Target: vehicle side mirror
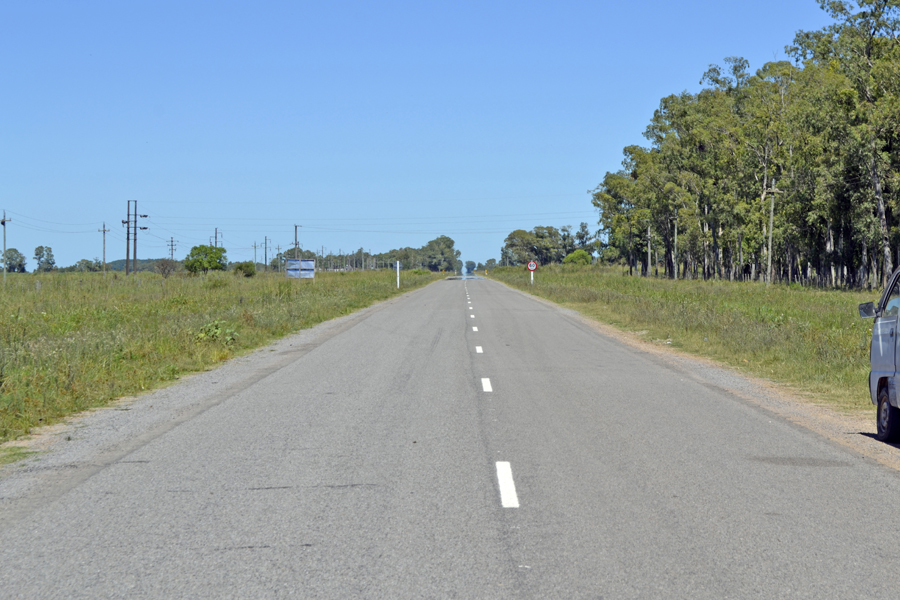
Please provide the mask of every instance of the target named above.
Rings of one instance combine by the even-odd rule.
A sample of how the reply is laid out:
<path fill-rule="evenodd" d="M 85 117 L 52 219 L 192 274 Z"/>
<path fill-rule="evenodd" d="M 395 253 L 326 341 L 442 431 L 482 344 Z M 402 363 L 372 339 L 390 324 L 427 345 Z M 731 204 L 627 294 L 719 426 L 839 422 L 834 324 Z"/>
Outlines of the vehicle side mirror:
<path fill-rule="evenodd" d="M 859 311 L 860 317 L 864 318 L 875 318 L 876 314 L 874 302 L 867 302 L 859 304 Z"/>

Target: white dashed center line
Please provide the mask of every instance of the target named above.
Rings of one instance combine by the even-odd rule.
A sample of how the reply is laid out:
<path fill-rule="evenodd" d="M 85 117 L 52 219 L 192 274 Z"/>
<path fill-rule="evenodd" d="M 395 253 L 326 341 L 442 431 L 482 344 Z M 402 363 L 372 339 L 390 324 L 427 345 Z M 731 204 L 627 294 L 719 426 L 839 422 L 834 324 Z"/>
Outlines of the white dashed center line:
<path fill-rule="evenodd" d="M 476 353 L 483 353 L 483 350 L 481 346 L 477 346 L 475 347 Z"/>
<path fill-rule="evenodd" d="M 501 505 L 505 508 L 518 508 L 519 504 L 509 462 L 497 462 L 496 465 L 498 481 L 501 498 Z"/>
<path fill-rule="evenodd" d="M 470 305 L 469 310 L 474 310 L 474 307 L 471 307 Z"/>
<path fill-rule="evenodd" d="M 475 316 L 474 315 L 470 315 L 471 318 L 475 318 Z"/>
<path fill-rule="evenodd" d="M 473 326 L 472 328 L 473 332 L 477 332 L 478 330 L 478 328 Z"/>
<path fill-rule="evenodd" d="M 482 378 L 481 380 L 484 392 L 492 392 L 492 388 L 491 383 L 489 378 Z"/>

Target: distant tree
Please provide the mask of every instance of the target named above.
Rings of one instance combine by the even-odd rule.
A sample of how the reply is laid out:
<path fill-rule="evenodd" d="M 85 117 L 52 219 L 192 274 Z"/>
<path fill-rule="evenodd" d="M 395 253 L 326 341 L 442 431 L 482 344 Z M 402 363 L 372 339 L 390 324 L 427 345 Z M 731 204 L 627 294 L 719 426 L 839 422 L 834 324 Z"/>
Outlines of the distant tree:
<path fill-rule="evenodd" d="M 177 270 L 178 266 L 177 261 L 163 258 L 157 261 L 154 266 L 154 270 L 158 273 L 165 279 Z"/>
<path fill-rule="evenodd" d="M 51 247 L 47 246 L 39 246 L 35 248 L 34 258 L 36 262 L 35 272 L 49 272 L 55 269 L 56 267 Z"/>
<path fill-rule="evenodd" d="M 504 264 L 514 266 L 525 263 L 535 258 L 535 249 L 537 242 L 536 236 L 531 232 L 519 229 L 510 233 L 505 240 L 504 246 L 502 250 Z"/>
<path fill-rule="evenodd" d="M 233 264 L 233 271 L 236 276 L 253 277 L 256 273 L 256 267 L 252 261 L 245 261 Z M 293 253 L 293 249 L 289 251 Z"/>
<path fill-rule="evenodd" d="M 93 259 L 95 260 L 83 259 L 80 260 L 74 265 L 76 270 L 80 272 L 94 272 L 102 270 L 102 264 L 98 258 Z"/>
<path fill-rule="evenodd" d="M 536 237 L 535 250 L 535 259 L 541 264 L 560 263 L 564 257 L 562 236 L 560 231 L 554 227 L 550 226 L 538 226 L 533 229 L 533 233 Z"/>
<path fill-rule="evenodd" d="M 210 270 L 225 270 L 227 265 L 226 250 L 220 247 L 205 245 L 193 246 L 184 261 L 185 269 L 192 273 L 197 273 L 201 272 L 206 273 Z"/>
<path fill-rule="evenodd" d="M 592 242 L 594 237 L 590 232 L 588 223 L 584 222 L 581 222 L 578 231 L 574 233 L 576 247 L 584 250 L 590 253 L 592 253 L 594 249 Z"/>
<path fill-rule="evenodd" d="M 465 262 L 465 269 L 467 273 L 471 273 L 475 271 L 476 269 L 476 264 L 475 262 L 470 260 Z"/>
<path fill-rule="evenodd" d="M 575 241 L 572 235 L 572 228 L 569 224 L 560 228 L 560 250 L 563 257 L 564 257 L 571 253 L 575 248 Z"/>
<path fill-rule="evenodd" d="M 285 263 L 287 258 L 284 253 L 279 253 L 270 260 L 269 267 L 277 272 L 279 272 L 283 270 Z M 293 254 L 293 249 L 290 249 L 291 257 Z"/>
<path fill-rule="evenodd" d="M 461 251 L 454 249 L 455 242 L 447 236 L 441 236 L 428 242 L 418 253 L 421 257 L 421 263 L 427 268 L 432 271 L 460 271 L 462 267 L 462 263 L 459 259 Z"/>
<path fill-rule="evenodd" d="M 585 265 L 590 265 L 592 260 L 590 254 L 586 251 L 582 249 L 577 249 L 565 257 L 562 264 Z"/>
<path fill-rule="evenodd" d="M 485 269 L 490 270 L 496 268 L 497 264 L 497 260 L 492 258 L 485 262 Z"/>
<path fill-rule="evenodd" d="M 9 248 L 3 256 L 5 257 L 8 272 L 26 273 L 26 257 L 15 248 Z"/>
<path fill-rule="evenodd" d="M 485 269 L 485 265 L 483 263 L 479 262 L 476 267 L 477 272 L 478 271 L 481 271 Z"/>

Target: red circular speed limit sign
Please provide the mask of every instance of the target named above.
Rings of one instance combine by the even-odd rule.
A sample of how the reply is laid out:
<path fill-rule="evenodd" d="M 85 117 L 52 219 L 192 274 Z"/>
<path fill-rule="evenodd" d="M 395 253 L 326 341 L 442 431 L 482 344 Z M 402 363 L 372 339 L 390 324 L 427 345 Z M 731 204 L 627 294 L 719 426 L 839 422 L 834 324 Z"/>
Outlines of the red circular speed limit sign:
<path fill-rule="evenodd" d="M 527 269 L 532 272 L 536 270 L 537 268 L 537 263 L 534 261 L 529 261 L 527 264 Z"/>

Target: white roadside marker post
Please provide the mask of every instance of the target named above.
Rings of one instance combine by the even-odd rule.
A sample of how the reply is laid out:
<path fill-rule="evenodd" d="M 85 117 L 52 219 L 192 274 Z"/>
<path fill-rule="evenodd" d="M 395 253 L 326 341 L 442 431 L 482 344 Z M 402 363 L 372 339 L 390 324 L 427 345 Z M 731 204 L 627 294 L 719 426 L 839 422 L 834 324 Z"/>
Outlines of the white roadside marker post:
<path fill-rule="evenodd" d="M 400 261 L 396 261 L 397 281 L 397 289 L 400 289 Z"/>

